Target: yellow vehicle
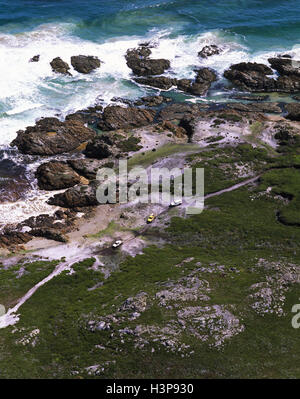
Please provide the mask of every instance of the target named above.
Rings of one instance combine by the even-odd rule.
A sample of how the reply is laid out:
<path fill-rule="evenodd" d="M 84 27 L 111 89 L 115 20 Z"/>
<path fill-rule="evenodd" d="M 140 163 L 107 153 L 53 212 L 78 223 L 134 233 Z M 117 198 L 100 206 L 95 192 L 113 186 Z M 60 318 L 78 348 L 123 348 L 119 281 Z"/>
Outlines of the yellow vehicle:
<path fill-rule="evenodd" d="M 152 223 L 156 216 L 153 214 L 153 213 L 149 215 L 147 221 L 147 223 Z"/>

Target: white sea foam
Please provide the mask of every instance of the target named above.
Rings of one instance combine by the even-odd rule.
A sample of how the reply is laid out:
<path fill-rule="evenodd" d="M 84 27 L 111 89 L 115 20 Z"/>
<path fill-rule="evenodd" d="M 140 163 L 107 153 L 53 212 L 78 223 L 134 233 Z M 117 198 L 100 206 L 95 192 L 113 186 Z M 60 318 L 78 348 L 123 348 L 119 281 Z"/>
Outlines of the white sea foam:
<path fill-rule="evenodd" d="M 0 49 L 1 53 L 0 64 L 0 105 L 5 113 L 0 120 L 0 144 L 8 144 L 16 135 L 16 131 L 34 123 L 35 119 L 44 116 L 53 116 L 58 113 L 66 113 L 92 105 L 97 97 L 102 99 L 108 104 L 113 96 L 135 98 L 142 94 L 141 88 L 130 83 L 131 71 L 127 66 L 124 56 L 127 49 L 137 46 L 142 40 L 153 40 L 159 45 L 153 50 L 153 57 L 162 57 L 171 60 L 172 73 L 179 77 L 187 77 L 192 76 L 194 67 L 203 65 L 212 66 L 221 73 L 224 69 L 232 63 L 240 61 L 246 57 L 245 48 L 231 38 L 226 37 L 219 32 L 211 32 L 192 37 L 186 36 L 180 36 L 176 38 L 169 38 L 169 31 L 150 32 L 144 37 L 125 37 L 110 39 L 103 43 L 97 43 L 80 39 L 72 35 L 73 24 L 65 24 L 53 25 L 49 24 L 41 26 L 34 31 L 16 35 L 0 35 Z M 49 64 L 52 59 L 58 56 L 70 64 L 70 56 L 80 54 L 98 56 L 103 62 L 100 68 L 88 75 L 79 74 L 71 68 L 72 77 L 64 77 L 53 73 Z M 204 60 L 199 59 L 197 53 L 205 44 L 216 43 L 224 48 L 223 54 Z M 40 54 L 40 62 L 29 62 L 30 57 Z"/>
<path fill-rule="evenodd" d="M 37 216 L 41 214 L 45 214 L 52 215 L 59 208 L 56 206 L 48 205 L 46 201 L 55 194 L 62 191 L 48 192 L 49 193 L 40 192 L 36 192 L 35 190 L 29 193 L 28 198 L 14 202 L 9 202 L 1 203 L 0 208 L 0 229 L 6 224 L 13 224 L 18 223 L 32 216 Z"/>

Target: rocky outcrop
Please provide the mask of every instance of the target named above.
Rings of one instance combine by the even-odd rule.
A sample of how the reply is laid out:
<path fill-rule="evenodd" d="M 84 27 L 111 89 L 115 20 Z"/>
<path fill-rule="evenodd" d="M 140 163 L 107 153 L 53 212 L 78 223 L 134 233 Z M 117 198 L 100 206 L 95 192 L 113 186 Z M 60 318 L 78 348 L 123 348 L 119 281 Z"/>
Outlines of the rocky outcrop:
<path fill-rule="evenodd" d="M 46 190 L 57 190 L 71 187 L 79 183 L 80 183 L 81 179 L 78 173 L 75 172 L 67 163 L 63 162 L 54 161 L 50 161 L 39 166 L 36 172 L 36 176 L 38 181 L 39 188 Z"/>
<path fill-rule="evenodd" d="M 32 127 L 27 127 L 25 131 L 21 130 L 17 132 L 17 138 L 10 144 L 13 146 L 17 146 L 21 153 L 35 155 L 53 155 L 76 150 L 81 145 L 92 139 L 96 135 L 95 131 L 84 126 L 80 121 L 74 120 L 68 120 L 64 122 L 59 121 L 57 118 L 43 118 L 36 122 L 36 125 Z"/>
<path fill-rule="evenodd" d="M 82 158 L 78 159 L 71 159 L 67 161 L 70 166 L 79 174 L 83 176 L 89 180 L 94 180 L 96 177 L 98 170 L 102 167 L 109 167 L 107 166 L 113 167 L 114 165 L 114 160 L 108 161 L 110 160 L 105 159 L 101 160 L 95 159 L 89 159 Z"/>
<path fill-rule="evenodd" d="M 286 109 L 288 113 L 286 117 L 288 119 L 295 121 L 300 121 L 300 104 L 298 103 L 290 103 L 286 105 Z"/>
<path fill-rule="evenodd" d="M 177 81 L 177 85 L 178 89 L 191 94 L 200 96 L 206 94 L 210 87 L 213 82 L 217 80 L 217 76 L 215 72 L 208 68 L 202 68 L 195 71 L 197 73 L 195 81 L 187 79 L 182 79 Z"/>
<path fill-rule="evenodd" d="M 109 136 L 105 135 L 95 137 L 91 142 L 90 141 L 87 145 L 85 151 L 84 149 L 84 153 L 88 158 L 92 158 L 101 160 L 112 156 L 116 156 L 119 151 L 115 151 L 114 144 L 112 140 Z"/>
<path fill-rule="evenodd" d="M 149 58 L 151 51 L 149 47 L 145 46 L 141 46 L 136 49 L 129 49 L 125 56 L 128 67 L 132 70 L 135 75 L 139 76 L 160 75 L 164 73 L 170 66 L 170 61 L 165 59 L 151 59 Z"/>
<path fill-rule="evenodd" d="M 300 62 L 289 58 L 285 58 L 279 57 L 281 58 L 269 58 L 268 61 L 273 69 L 275 69 L 280 75 L 295 76 L 300 77 Z"/>
<path fill-rule="evenodd" d="M 242 101 L 252 101 L 250 102 L 258 101 L 256 102 L 266 101 L 270 98 L 269 97 L 268 95 L 260 95 L 262 96 L 256 95 L 231 95 L 230 98 Z"/>
<path fill-rule="evenodd" d="M 200 52 L 199 51 L 198 56 L 203 57 L 201 58 L 206 58 L 211 56 L 214 55 L 220 54 L 221 51 L 219 47 L 215 45 L 206 45 L 208 46 L 204 46 Z"/>
<path fill-rule="evenodd" d="M 233 65 L 229 69 L 224 72 L 224 76 L 236 86 L 244 90 L 252 92 L 286 92 L 291 93 L 300 91 L 300 74 L 297 66 L 298 62 L 287 58 L 283 58 L 271 58 L 269 61 L 274 69 L 278 71 L 281 75 L 276 79 L 267 75 L 273 75 L 273 70 L 269 67 L 263 64 L 251 63 L 252 62 L 245 63 L 245 62 Z"/>
<path fill-rule="evenodd" d="M 149 77 L 145 77 L 137 78 L 133 79 L 138 83 L 141 84 L 146 85 L 164 90 L 168 90 L 169 89 L 173 86 L 177 84 L 177 80 L 176 79 L 163 76 L 151 76 Z"/>
<path fill-rule="evenodd" d="M 53 240 L 56 241 L 66 243 L 68 240 L 65 234 L 64 234 L 60 231 L 54 228 L 39 228 L 31 231 L 30 234 L 35 237 L 40 237 Z"/>
<path fill-rule="evenodd" d="M 92 107 L 88 107 L 87 109 L 79 110 L 66 116 L 65 120 L 77 120 L 83 122 L 81 123 L 86 123 L 92 125 L 99 122 L 99 120 L 103 117 L 101 116 L 103 109 L 102 105 L 97 105 Z"/>
<path fill-rule="evenodd" d="M 76 71 L 85 74 L 87 74 L 96 69 L 100 67 L 101 63 L 98 57 L 90 56 L 79 55 L 77 56 L 72 56 L 71 59 L 71 64 Z"/>
<path fill-rule="evenodd" d="M 99 182 L 95 180 L 92 180 L 89 185 L 77 185 L 73 187 L 66 190 L 65 192 L 57 194 L 50 198 L 47 202 L 51 205 L 55 205 L 67 208 L 72 208 L 92 206 L 99 205 L 96 197 L 96 193 Z"/>
<path fill-rule="evenodd" d="M 236 86 L 243 89 L 249 91 L 273 91 L 275 88 L 275 80 L 266 76 L 273 74 L 272 69 L 267 66 L 263 64 L 242 62 L 242 63 L 232 65 L 229 69 L 224 72 L 224 76 L 229 80 Z"/>
<path fill-rule="evenodd" d="M 28 242 L 32 239 L 32 238 L 31 234 L 14 231 L 7 231 L 9 232 L 4 232 L 0 234 L 0 247 L 4 248 L 7 247 L 13 247 L 24 244 Z"/>
<path fill-rule="evenodd" d="M 176 103 L 178 104 L 174 104 L 168 105 L 162 109 L 158 115 L 158 119 L 163 121 L 166 120 L 180 120 L 185 117 L 193 117 L 198 115 L 204 110 L 208 108 L 208 105 L 204 104 L 196 104 Z"/>
<path fill-rule="evenodd" d="M 100 160 L 111 157 L 113 159 L 119 158 L 123 154 L 136 151 L 141 148 L 139 145 L 140 139 L 136 137 L 132 136 L 128 137 L 124 136 L 116 135 L 111 134 L 110 136 L 106 135 L 96 136 L 92 141 L 88 143 L 84 152 L 84 153 L 88 158 L 92 158 Z"/>
<path fill-rule="evenodd" d="M 59 57 L 55 57 L 50 63 L 51 66 L 53 71 L 54 72 L 66 75 L 72 76 L 70 72 L 69 73 L 70 67 L 70 66 Z"/>
<path fill-rule="evenodd" d="M 155 96 L 146 96 L 141 98 L 134 103 L 134 105 L 139 106 L 144 105 L 150 107 L 157 107 L 163 104 L 164 103 L 171 102 L 172 100 L 173 99 L 161 96 L 157 96 L 153 95 Z"/>
<path fill-rule="evenodd" d="M 66 211 L 58 210 L 52 215 L 43 214 L 36 216 L 32 216 L 20 223 L 17 227 L 18 230 L 22 231 L 26 228 L 28 230 L 27 233 L 32 237 L 40 237 L 54 240 L 60 242 L 67 242 L 66 233 L 71 230 L 76 220 L 76 213 L 78 212 L 68 210 Z"/>
<path fill-rule="evenodd" d="M 40 58 L 40 55 L 36 55 L 32 57 L 29 61 L 30 62 L 39 62 Z"/>
<path fill-rule="evenodd" d="M 0 203 L 7 202 L 7 201 L 14 202 L 25 198 L 28 191 L 31 187 L 31 183 L 30 179 L 27 174 L 27 166 L 16 161 L 18 158 L 14 150 L 5 150 L 5 156 L 2 155 L 0 161 Z"/>
<path fill-rule="evenodd" d="M 227 108 L 236 110 L 242 112 L 251 112 L 272 113 L 281 113 L 282 111 L 278 104 L 279 103 L 264 102 L 261 102 L 257 103 L 246 103 L 248 104 L 240 103 L 231 103 L 227 104 Z"/>
<path fill-rule="evenodd" d="M 102 130 L 107 131 L 111 130 L 124 129 L 135 128 L 148 125 L 152 123 L 155 115 L 155 111 L 133 107 L 129 107 L 125 108 L 120 106 L 110 106 L 105 108 L 102 116 L 102 120 L 98 123 L 98 127 Z"/>

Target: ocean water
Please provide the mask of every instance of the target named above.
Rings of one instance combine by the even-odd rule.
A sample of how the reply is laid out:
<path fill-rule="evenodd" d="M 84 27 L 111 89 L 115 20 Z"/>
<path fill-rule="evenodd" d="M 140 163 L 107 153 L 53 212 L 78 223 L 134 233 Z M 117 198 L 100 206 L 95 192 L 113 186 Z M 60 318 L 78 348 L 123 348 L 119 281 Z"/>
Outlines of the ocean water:
<path fill-rule="evenodd" d="M 114 96 L 134 99 L 152 91 L 134 83 L 124 58 L 125 51 L 143 41 L 150 40 L 158 46 L 153 51 L 153 56 L 170 59 L 172 68 L 167 74 L 179 77 L 192 77 L 195 66 L 212 66 L 222 77 L 222 72 L 233 63 L 250 60 L 266 61 L 268 57 L 282 51 L 300 55 L 300 2 L 296 0 L 134 0 L 0 0 L 0 202 L 1 198 L 1 164 L 7 165 L 7 159 L 18 159 L 19 155 L 8 149 L 8 145 L 16 136 L 16 131 L 33 124 L 37 118 L 44 116 L 62 115 L 86 107 L 100 101 L 107 105 Z M 57 55 L 70 64 L 70 56 L 79 54 L 98 56 L 103 62 L 100 68 L 89 75 L 82 75 L 72 70 L 73 77 L 58 76 L 52 72 L 49 62 Z M 224 48 L 222 55 L 203 60 L 196 55 L 205 44 L 217 44 Z M 226 98 L 226 88 L 217 83 L 206 98 L 185 98 L 192 101 L 221 101 Z M 29 59 L 38 53 L 41 60 L 37 63 L 28 63 Z"/>

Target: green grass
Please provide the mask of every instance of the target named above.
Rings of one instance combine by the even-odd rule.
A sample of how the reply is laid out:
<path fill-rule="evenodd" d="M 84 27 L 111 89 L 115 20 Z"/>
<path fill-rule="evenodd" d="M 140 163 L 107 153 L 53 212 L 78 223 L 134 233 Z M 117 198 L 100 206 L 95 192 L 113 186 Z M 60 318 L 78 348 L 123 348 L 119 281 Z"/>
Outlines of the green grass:
<path fill-rule="evenodd" d="M 0 330 L 0 369 L 2 378 L 89 378 L 85 367 L 111 361 L 99 378 L 300 378 L 300 333 L 291 327 L 291 307 L 299 301 L 299 284 L 291 281 L 287 286 L 283 317 L 272 314 L 259 315 L 249 304 L 250 285 L 279 277 L 276 269 L 263 267 L 261 259 L 292 271 L 290 264 L 300 265 L 300 228 L 296 224 L 286 225 L 276 218 L 279 210 L 283 215 L 292 208 L 294 221 L 300 209 L 298 198 L 300 171 L 290 166 L 296 159 L 287 154 L 279 159 L 268 156 L 267 151 L 244 145 L 235 147 L 209 149 L 190 156 L 192 166 L 203 165 L 209 170 L 206 176 L 206 191 L 216 191 L 240 179 L 235 173 L 236 165 L 250 164 L 254 172 L 263 174 L 258 186 L 244 187 L 207 200 L 205 209 L 201 214 L 184 218 L 177 216 L 172 217 L 168 228 L 163 231 L 152 230 L 152 234 L 161 233 L 166 241 L 163 247 L 148 246 L 142 255 L 124 258 L 118 268 L 107 280 L 100 271 L 90 269 L 96 259 L 90 258 L 73 266 L 75 274 L 62 273 L 40 288 L 20 309 L 20 320 L 15 326 Z M 245 327 L 244 331 L 227 340 L 221 348 L 214 348 L 198 339 L 186 329 L 179 338 L 195 352 L 188 357 L 181 357 L 179 353 L 172 353 L 148 336 L 150 343 L 141 349 L 135 348 L 134 335 L 127 335 L 122 343 L 117 329 L 126 328 L 134 329 L 137 325 L 154 326 L 160 331 L 176 318 L 178 310 L 191 306 L 221 305 L 228 306 Z M 11 295 L 8 302 L 12 303 L 53 269 L 54 264 L 45 262 L 26 266 L 27 273 L 19 279 L 14 278 L 19 266 L 0 270 L 1 298 L 2 303 Z M 211 290 L 207 302 L 201 300 L 177 301 L 168 309 L 160 306 L 155 294 L 192 273 L 208 282 Z M 148 307 L 139 319 L 129 320 L 118 310 L 127 298 L 135 296 L 142 291 L 148 294 Z M 90 330 L 87 322 L 120 313 L 123 318 L 109 330 Z M 40 330 L 35 346 L 16 343 L 36 327 Z M 112 234 L 121 228 L 114 221 L 97 236 Z M 217 270 L 217 266 L 223 266 L 223 273 L 205 271 L 209 267 Z M 292 199 L 284 202 L 279 194 Z M 266 188 L 272 186 L 272 191 L 266 194 Z M 106 349 L 97 349 L 95 345 L 101 345 Z"/>

